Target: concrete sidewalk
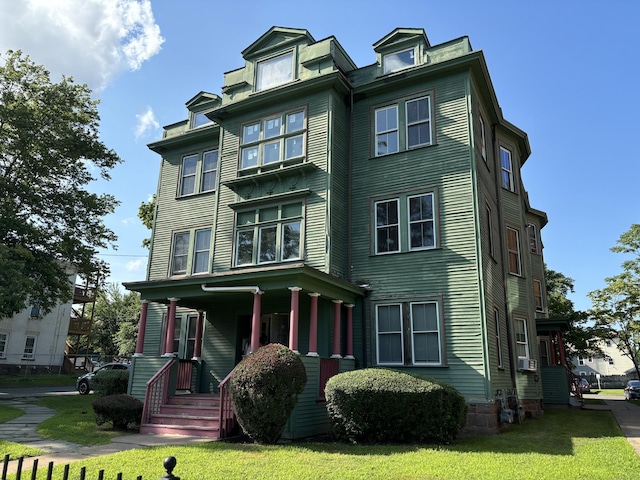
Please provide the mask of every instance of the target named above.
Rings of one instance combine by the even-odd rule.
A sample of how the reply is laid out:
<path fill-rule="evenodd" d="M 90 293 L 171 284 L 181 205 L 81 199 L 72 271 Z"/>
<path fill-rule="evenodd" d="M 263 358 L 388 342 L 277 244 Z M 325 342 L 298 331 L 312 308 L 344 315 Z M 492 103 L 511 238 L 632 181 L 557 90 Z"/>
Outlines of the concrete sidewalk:
<path fill-rule="evenodd" d="M 597 399 L 604 400 L 607 405 L 585 405 L 583 408 L 587 410 L 608 410 L 612 412 L 623 433 L 638 455 L 640 456 L 640 407 L 625 401 L 624 397 L 615 395 L 591 394 L 584 394 L 584 399 Z"/>

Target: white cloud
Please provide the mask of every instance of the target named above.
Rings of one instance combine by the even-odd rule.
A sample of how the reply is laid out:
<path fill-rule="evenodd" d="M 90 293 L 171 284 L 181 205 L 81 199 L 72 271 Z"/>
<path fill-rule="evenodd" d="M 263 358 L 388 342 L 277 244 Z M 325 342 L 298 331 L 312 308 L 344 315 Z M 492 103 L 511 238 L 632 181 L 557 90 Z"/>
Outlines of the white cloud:
<path fill-rule="evenodd" d="M 51 73 L 53 81 L 59 81 L 61 75 L 72 76 L 78 82 L 87 83 L 92 90 L 101 90 L 117 75 L 123 71 L 140 69 L 141 64 L 158 53 L 164 40 L 154 19 L 150 0 L 0 0 L 0 53 L 10 50 L 20 50 L 29 55 L 35 63 L 44 65 Z"/>
<path fill-rule="evenodd" d="M 153 133 L 161 127 L 155 117 L 154 113 L 151 107 L 147 107 L 147 109 L 144 113 L 136 115 L 137 122 L 135 132 L 135 138 L 138 139 L 144 135 L 149 133 Z"/>
<path fill-rule="evenodd" d="M 147 259 L 146 257 L 142 257 L 128 262 L 127 263 L 125 267 L 128 272 L 137 272 L 143 270 L 146 266 Z"/>
<path fill-rule="evenodd" d="M 125 225 L 136 224 L 138 221 L 137 217 L 128 217 L 121 220 L 121 223 Z"/>

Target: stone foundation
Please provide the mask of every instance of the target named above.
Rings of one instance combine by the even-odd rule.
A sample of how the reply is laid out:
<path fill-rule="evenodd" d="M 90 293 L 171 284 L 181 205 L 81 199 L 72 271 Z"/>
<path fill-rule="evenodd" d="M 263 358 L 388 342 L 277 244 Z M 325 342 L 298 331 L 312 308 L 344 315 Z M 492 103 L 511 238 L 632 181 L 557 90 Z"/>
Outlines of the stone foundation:
<path fill-rule="evenodd" d="M 485 435 L 492 435 L 507 430 L 510 424 L 501 422 L 500 417 L 501 407 L 500 402 L 488 403 L 478 403 L 468 402 L 467 423 L 460 433 L 462 436 Z M 539 399 L 528 400 L 520 399 L 520 404 L 524 411 L 524 418 L 537 418 L 543 415 L 542 401 Z M 517 423 L 517 417 L 514 417 L 514 423 Z"/>

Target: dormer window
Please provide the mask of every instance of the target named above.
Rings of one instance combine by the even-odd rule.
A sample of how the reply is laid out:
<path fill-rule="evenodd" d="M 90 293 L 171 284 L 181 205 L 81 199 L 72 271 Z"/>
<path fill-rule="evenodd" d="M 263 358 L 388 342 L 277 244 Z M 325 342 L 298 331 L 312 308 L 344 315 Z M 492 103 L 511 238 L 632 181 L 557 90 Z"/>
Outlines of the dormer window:
<path fill-rule="evenodd" d="M 196 128 L 213 123 L 209 118 L 207 118 L 204 112 L 193 113 L 192 128 Z"/>
<path fill-rule="evenodd" d="M 264 61 L 258 62 L 257 69 L 256 90 L 259 91 L 277 86 L 289 82 L 293 80 L 293 52 L 288 53 Z"/>
<path fill-rule="evenodd" d="M 405 50 L 384 55 L 383 60 L 384 74 L 386 74 L 401 70 L 415 65 L 415 51 L 413 47 Z"/>

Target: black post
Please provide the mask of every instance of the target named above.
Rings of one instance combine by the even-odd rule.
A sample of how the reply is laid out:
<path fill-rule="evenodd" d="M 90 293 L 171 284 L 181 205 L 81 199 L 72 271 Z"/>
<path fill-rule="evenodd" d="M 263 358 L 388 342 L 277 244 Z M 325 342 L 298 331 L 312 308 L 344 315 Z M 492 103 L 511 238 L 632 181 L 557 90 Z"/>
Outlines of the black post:
<path fill-rule="evenodd" d="M 9 454 L 6 454 L 4 458 L 3 468 L 2 473 L 2 477 L 3 479 L 6 478 L 7 474 L 8 465 L 10 456 Z"/>
<path fill-rule="evenodd" d="M 24 457 L 20 457 L 18 460 L 18 464 L 16 474 L 16 479 L 19 480 L 20 480 L 22 471 L 22 468 Z"/>
<path fill-rule="evenodd" d="M 32 471 L 31 480 L 36 480 L 37 476 L 38 461 L 37 457 L 33 462 Z"/>
<path fill-rule="evenodd" d="M 53 476 L 52 477 L 53 472 L 54 462 L 52 461 L 50 461 L 48 465 L 47 475 L 46 480 L 52 480 Z"/>
<path fill-rule="evenodd" d="M 158 480 L 180 480 L 180 478 L 173 475 L 172 472 L 176 465 L 177 461 L 175 457 L 170 456 L 164 459 L 163 465 L 166 471 L 166 475 L 162 477 Z"/>

